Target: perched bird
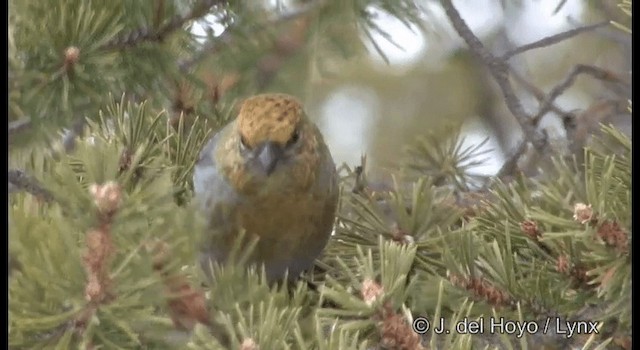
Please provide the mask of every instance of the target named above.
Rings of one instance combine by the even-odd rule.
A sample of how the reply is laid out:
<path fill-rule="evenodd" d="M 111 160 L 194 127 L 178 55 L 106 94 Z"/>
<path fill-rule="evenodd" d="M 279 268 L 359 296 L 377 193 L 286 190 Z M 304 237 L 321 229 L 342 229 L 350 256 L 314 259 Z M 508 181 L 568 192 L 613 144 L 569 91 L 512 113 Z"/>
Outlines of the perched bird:
<path fill-rule="evenodd" d="M 212 137 L 202 150 L 194 171 L 194 191 L 202 212 L 208 220 L 208 224 L 205 241 L 201 249 L 201 263 L 206 270 L 211 261 L 225 262 L 237 236 L 243 229 L 247 236 L 260 238 L 250 260 L 255 264 L 264 264 L 268 280 L 272 281 L 283 277 L 287 269 L 289 278 L 297 277 L 302 271 L 310 268 L 325 246 L 332 231 L 338 199 L 337 175 L 335 164 L 319 130 L 307 117 L 300 102 L 291 96 L 283 94 L 263 94 L 246 99 L 242 104 L 237 117 Z"/>

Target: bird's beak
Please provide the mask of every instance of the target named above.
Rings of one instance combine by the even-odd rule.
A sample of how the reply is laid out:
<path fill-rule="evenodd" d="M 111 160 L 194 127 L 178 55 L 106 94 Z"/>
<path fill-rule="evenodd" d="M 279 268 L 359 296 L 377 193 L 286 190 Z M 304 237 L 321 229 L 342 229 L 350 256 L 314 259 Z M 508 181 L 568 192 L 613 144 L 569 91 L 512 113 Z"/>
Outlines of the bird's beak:
<path fill-rule="evenodd" d="M 267 142 L 257 149 L 257 159 L 260 165 L 267 175 L 270 175 L 275 169 L 278 162 L 282 156 L 282 150 L 280 146 L 275 143 L 271 142 Z"/>

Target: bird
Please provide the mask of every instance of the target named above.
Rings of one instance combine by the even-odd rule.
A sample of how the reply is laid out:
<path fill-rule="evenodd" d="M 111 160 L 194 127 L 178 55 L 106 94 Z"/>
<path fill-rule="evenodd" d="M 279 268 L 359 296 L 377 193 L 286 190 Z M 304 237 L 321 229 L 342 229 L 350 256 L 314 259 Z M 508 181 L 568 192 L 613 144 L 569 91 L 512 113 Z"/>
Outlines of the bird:
<path fill-rule="evenodd" d="M 319 129 L 308 117 L 301 102 L 291 95 L 279 93 L 266 93 L 249 97 L 241 103 L 237 117 L 215 134 L 204 146 L 194 167 L 194 194 L 206 222 L 204 239 L 200 248 L 200 264 L 211 275 L 212 262 L 225 263 L 237 239 L 243 234 L 248 238 L 257 238 L 257 242 L 249 257 L 249 262 L 265 269 L 267 281 L 275 281 L 287 276 L 290 281 L 312 267 L 328 242 L 332 232 L 339 200 L 338 178 L 335 163 Z"/>

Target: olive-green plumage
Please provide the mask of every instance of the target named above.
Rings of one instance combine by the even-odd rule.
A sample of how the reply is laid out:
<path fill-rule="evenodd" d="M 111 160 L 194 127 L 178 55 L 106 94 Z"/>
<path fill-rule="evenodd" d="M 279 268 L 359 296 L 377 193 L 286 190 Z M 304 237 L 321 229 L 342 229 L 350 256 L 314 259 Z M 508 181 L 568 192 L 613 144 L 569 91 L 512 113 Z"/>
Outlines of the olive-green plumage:
<path fill-rule="evenodd" d="M 292 96 L 281 94 L 263 94 L 244 100 L 237 118 L 222 129 L 206 144 L 201 153 L 194 172 L 194 189 L 202 211 L 208 220 L 208 225 L 201 263 L 209 267 L 209 259 L 224 262 L 238 234 L 244 229 L 249 237 L 257 236 L 259 240 L 252 258 L 255 263 L 264 263 L 268 280 L 281 278 L 288 269 L 290 278 L 311 267 L 325 246 L 332 230 L 338 199 L 337 176 L 334 162 L 319 130 L 306 116 L 301 104 Z"/>

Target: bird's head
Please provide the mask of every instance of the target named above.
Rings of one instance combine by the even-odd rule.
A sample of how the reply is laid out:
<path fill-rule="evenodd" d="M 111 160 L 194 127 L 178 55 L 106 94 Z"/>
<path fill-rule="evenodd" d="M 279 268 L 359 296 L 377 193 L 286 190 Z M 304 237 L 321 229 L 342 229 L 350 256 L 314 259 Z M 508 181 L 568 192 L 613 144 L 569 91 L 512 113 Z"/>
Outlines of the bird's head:
<path fill-rule="evenodd" d="M 228 154 L 219 156 L 229 158 L 227 174 L 233 185 L 239 190 L 255 191 L 259 188 L 263 190 L 302 187 L 309 186 L 319 162 L 321 149 L 319 143 L 323 142 L 318 130 L 307 118 L 301 104 L 294 97 L 283 94 L 261 94 L 243 101 L 233 127 L 230 131 L 230 147 L 223 147 Z"/>

